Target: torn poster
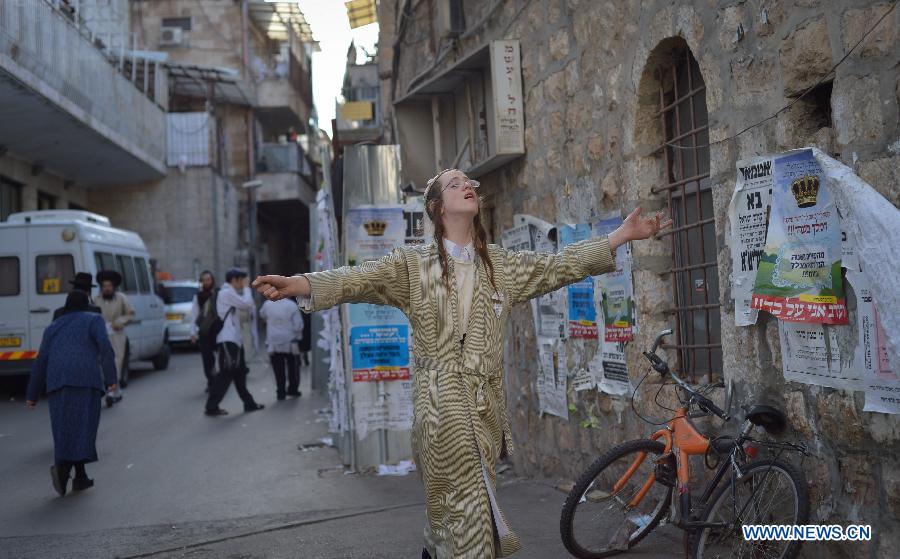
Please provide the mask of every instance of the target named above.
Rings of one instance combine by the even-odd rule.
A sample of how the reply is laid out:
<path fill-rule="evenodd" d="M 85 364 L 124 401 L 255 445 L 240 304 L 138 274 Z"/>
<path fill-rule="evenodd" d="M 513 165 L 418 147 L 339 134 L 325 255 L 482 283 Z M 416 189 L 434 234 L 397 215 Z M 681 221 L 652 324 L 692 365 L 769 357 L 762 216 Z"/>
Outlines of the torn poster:
<path fill-rule="evenodd" d="M 514 251 L 529 251 L 533 250 L 531 234 L 530 230 L 531 226 L 527 224 L 523 224 L 501 232 L 501 244 L 506 249 Z"/>
<path fill-rule="evenodd" d="M 384 429 L 398 431 L 410 430 L 412 426 L 413 412 L 412 381 L 401 381 L 399 382 L 377 383 L 377 390 L 364 390 L 354 391 L 353 409 L 354 415 L 354 425 L 357 432 L 357 439 L 362 440 L 375 430 Z"/>
<path fill-rule="evenodd" d="M 601 307 L 604 320 L 604 341 L 609 342 L 622 342 L 632 340 L 634 335 L 633 327 L 635 323 L 632 279 L 631 248 L 629 242 L 618 248 L 616 252 L 616 271 L 594 277 L 596 289 L 600 291 Z M 607 236 L 621 225 L 623 221 L 619 212 L 615 212 L 594 223 L 593 232 L 594 237 Z"/>
<path fill-rule="evenodd" d="M 896 382 L 891 382 L 875 380 L 866 383 L 864 387 L 865 397 L 865 403 L 863 411 L 896 414 L 900 414 L 900 383 Z"/>
<path fill-rule="evenodd" d="M 541 340 L 539 347 L 540 369 L 537 381 L 537 389 L 541 414 L 546 413 L 552 414 L 568 420 L 567 395 L 567 361 L 565 344 L 561 342 Z"/>
<path fill-rule="evenodd" d="M 628 375 L 624 347 L 624 343 L 601 341 L 595 359 L 599 358 L 601 366 L 601 377 L 598 383 L 598 388 L 603 392 L 614 395 L 622 395 L 629 394 L 632 390 Z"/>
<path fill-rule="evenodd" d="M 784 376 L 786 380 L 847 390 L 859 390 L 865 379 L 863 372 L 852 366 L 852 354 L 849 358 L 850 362 L 845 361 L 838 335 L 837 328 L 815 323 L 798 323 L 778 321 Z"/>
<path fill-rule="evenodd" d="M 768 220 L 768 214 L 774 180 L 772 169 L 775 156 L 764 156 L 740 160 L 737 164 L 738 171 L 736 185 L 729 208 L 729 218 L 731 227 L 732 277 L 732 290 L 735 306 L 735 326 L 748 326 L 756 323 L 758 310 L 750 307 L 758 264 L 764 251 Z"/>
<path fill-rule="evenodd" d="M 826 155 L 816 148 L 812 148 L 812 152 L 833 185 L 837 186 L 831 190 L 843 222 L 843 228 L 854 243 L 859 266 L 868 277 L 873 298 L 884 333 L 884 346 L 893 370 L 900 371 L 900 290 L 897 285 L 900 274 L 900 210 L 854 173 L 849 167 Z"/>
<path fill-rule="evenodd" d="M 573 338 L 598 339 L 597 317 L 596 308 L 594 304 L 594 289 L 592 276 L 567 286 L 569 337 Z M 591 226 L 586 223 L 581 223 L 574 226 L 560 224 L 558 228 L 560 247 L 564 247 L 574 243 L 591 237 Z"/>
<path fill-rule="evenodd" d="M 886 339 L 874 301 L 871 287 L 865 274 L 848 270 L 846 276 L 856 298 L 858 335 L 854 364 L 863 374 L 864 383 L 856 389 L 865 392 L 865 402 L 864 411 L 888 413 L 900 413 L 900 377 L 892 370 L 885 343 Z"/>
<path fill-rule="evenodd" d="M 750 307 L 768 312 L 781 321 L 806 323 L 843 324 L 848 322 L 846 303 L 841 274 L 841 231 L 839 218 L 831 193 L 829 180 L 810 150 L 799 150 L 776 158 L 773 164 L 774 186 L 771 204 L 771 215 L 764 252 L 759 263 Z"/>
<path fill-rule="evenodd" d="M 572 389 L 577 392 L 592 389 L 597 387 L 597 379 L 594 372 L 590 369 L 580 368 L 576 373 L 572 380 Z"/>

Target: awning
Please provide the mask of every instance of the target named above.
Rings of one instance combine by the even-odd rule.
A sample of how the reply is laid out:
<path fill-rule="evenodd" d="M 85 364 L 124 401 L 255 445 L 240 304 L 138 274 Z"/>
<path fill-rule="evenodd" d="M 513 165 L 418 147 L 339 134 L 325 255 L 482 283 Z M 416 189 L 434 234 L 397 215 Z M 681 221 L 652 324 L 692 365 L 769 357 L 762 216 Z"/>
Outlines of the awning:
<path fill-rule="evenodd" d="M 301 42 L 312 44 L 317 53 L 320 49 L 318 43 L 313 36 L 312 30 L 307 21 L 296 0 L 292 2 L 267 2 L 263 0 L 251 0 L 248 4 L 249 15 L 253 22 L 272 39 L 280 41 L 288 41 L 288 29 L 292 30 L 294 34 Z"/>
<path fill-rule="evenodd" d="M 166 62 L 165 66 L 169 74 L 169 91 L 175 94 L 188 97 L 206 99 L 212 91 L 213 100 L 220 102 L 249 106 L 256 106 L 256 98 L 251 87 L 242 80 L 239 72 L 235 69 L 171 62 Z"/>

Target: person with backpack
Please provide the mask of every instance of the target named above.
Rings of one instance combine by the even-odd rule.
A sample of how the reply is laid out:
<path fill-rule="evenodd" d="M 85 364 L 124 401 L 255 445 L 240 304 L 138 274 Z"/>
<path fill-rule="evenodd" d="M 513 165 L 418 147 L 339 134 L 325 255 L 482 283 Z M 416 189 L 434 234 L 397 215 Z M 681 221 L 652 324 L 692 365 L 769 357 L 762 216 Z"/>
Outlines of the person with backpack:
<path fill-rule="evenodd" d="M 245 350 L 239 312 L 253 312 L 255 305 L 247 281 L 247 272 L 238 268 L 232 268 L 226 272 L 225 281 L 216 296 L 216 315 L 218 320 L 211 329 L 216 332 L 216 348 L 219 366 L 217 374 L 213 376 L 206 405 L 205 414 L 209 416 L 228 415 L 227 411 L 219 406 L 233 380 L 237 392 L 243 403 L 245 413 L 263 409 L 264 405 L 258 404 L 248 390 L 246 384 L 248 370 L 245 361 Z"/>
<path fill-rule="evenodd" d="M 193 297 L 191 313 L 191 341 L 198 346 L 202 358 L 203 370 L 207 383 L 205 392 L 209 392 L 215 370 L 216 332 L 213 332 L 213 327 L 218 320 L 216 313 L 216 301 L 218 292 L 212 272 L 205 270 L 200 275 L 201 288 Z"/>

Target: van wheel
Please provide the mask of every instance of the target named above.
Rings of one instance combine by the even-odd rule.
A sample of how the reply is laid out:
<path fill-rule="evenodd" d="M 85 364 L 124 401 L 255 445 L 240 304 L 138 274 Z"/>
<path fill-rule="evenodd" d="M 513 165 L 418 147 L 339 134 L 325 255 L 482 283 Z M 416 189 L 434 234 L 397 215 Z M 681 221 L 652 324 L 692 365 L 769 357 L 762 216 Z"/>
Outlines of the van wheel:
<path fill-rule="evenodd" d="M 159 352 L 151 361 L 155 371 L 164 370 L 168 367 L 171 351 L 167 334 L 166 334 Z"/>

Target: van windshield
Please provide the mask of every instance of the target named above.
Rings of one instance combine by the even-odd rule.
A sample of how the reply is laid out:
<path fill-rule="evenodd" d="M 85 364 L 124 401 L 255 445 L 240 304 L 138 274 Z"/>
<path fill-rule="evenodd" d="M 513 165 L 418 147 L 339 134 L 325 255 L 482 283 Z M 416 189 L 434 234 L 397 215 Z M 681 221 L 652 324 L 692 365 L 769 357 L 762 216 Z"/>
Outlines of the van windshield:
<path fill-rule="evenodd" d="M 172 304 L 190 302 L 195 294 L 197 293 L 198 289 L 194 287 L 184 286 L 161 286 L 160 295 L 162 297 L 165 304 Z"/>

